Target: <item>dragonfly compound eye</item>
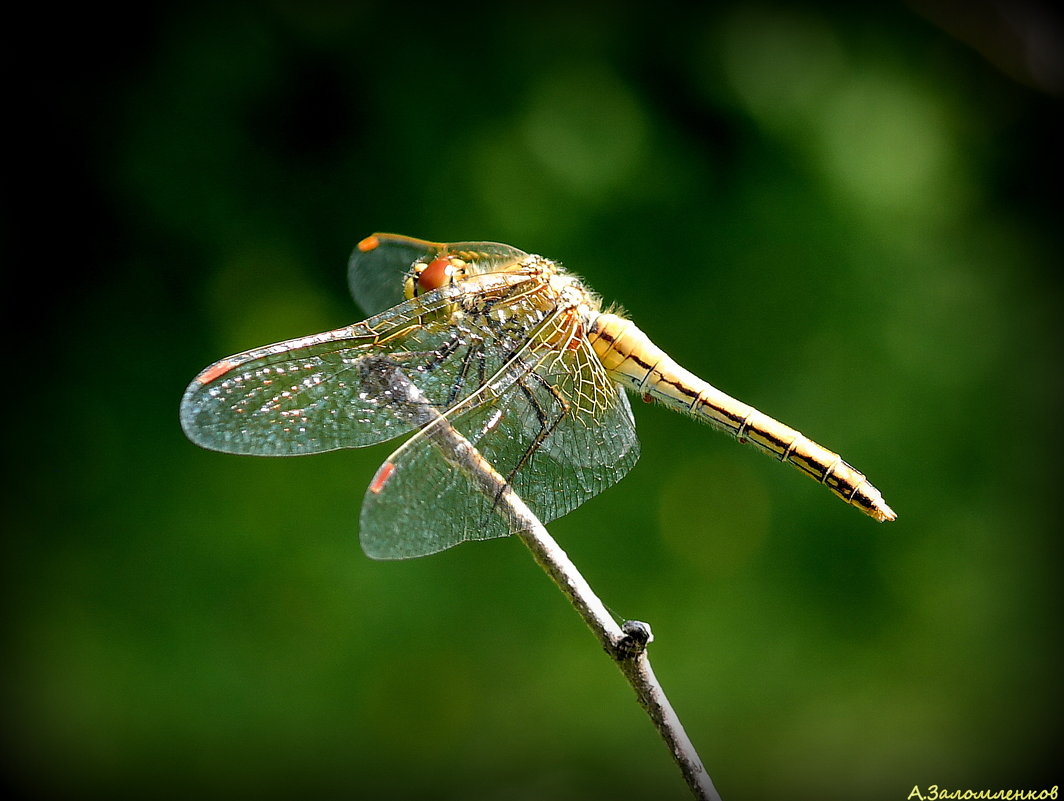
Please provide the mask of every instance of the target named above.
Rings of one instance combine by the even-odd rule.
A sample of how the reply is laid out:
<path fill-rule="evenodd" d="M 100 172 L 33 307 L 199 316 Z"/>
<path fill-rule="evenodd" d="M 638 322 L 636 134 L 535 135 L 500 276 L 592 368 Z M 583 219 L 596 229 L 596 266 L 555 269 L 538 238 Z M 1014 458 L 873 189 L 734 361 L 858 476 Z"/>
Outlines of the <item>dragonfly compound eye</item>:
<path fill-rule="evenodd" d="M 417 278 L 418 292 L 422 293 L 431 291 L 453 283 L 464 274 L 465 262 L 457 257 L 449 256 L 442 256 L 436 258 L 419 269 L 415 267 L 418 273 Z"/>
<path fill-rule="evenodd" d="M 453 266 L 449 257 L 438 257 L 427 263 L 417 261 L 412 267 L 412 273 L 407 276 L 404 287 L 406 299 L 409 299 L 441 287 L 453 282 L 452 274 Z"/>

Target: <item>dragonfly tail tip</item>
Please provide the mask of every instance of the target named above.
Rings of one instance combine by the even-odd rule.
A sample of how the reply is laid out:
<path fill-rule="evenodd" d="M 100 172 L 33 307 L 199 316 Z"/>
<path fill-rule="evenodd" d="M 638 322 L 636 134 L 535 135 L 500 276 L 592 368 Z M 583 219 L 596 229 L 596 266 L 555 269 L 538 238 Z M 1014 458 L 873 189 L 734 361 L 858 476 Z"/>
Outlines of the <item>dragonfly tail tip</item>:
<path fill-rule="evenodd" d="M 890 522 L 897 519 L 897 515 L 885 502 L 881 502 L 873 512 L 873 516 L 877 521 L 884 522 Z"/>

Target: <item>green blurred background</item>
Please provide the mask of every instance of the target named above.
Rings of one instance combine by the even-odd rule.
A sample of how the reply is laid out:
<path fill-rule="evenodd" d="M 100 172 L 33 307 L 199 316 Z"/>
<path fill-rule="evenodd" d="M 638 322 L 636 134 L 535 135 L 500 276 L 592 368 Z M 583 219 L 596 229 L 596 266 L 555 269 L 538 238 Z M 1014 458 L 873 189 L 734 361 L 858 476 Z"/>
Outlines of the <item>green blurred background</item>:
<path fill-rule="evenodd" d="M 687 790 L 619 673 L 516 539 L 473 544 L 415 562 L 373 563 L 358 550 L 357 514 L 364 488 L 392 445 L 285 461 L 202 452 L 183 439 L 176 413 L 183 387 L 205 364 L 242 349 L 350 323 L 360 316 L 346 294 L 345 260 L 358 239 L 377 229 L 436 239 L 493 239 L 560 259 L 694 372 L 841 452 L 881 488 L 900 520 L 879 526 L 790 470 L 664 409 L 635 404 L 644 457 L 624 482 L 550 527 L 609 607 L 653 624 L 655 668 L 725 799 L 906 799 L 914 786 L 1039 788 L 1058 783 L 1061 613 L 1058 490 L 1060 185 L 1048 168 L 1060 151 L 1061 52 L 1045 7 L 1007 15 L 990 4 L 844 7 L 820 3 L 483 6 L 268 2 L 260 4 L 170 3 L 112 13 L 89 7 L 11 26 L 23 54 L 10 76 L 31 94 L 16 123 L 14 205 L 4 235 L 8 278 L 8 431 L 15 445 L 5 546 L 4 774 L 26 797 L 307 797 L 495 799 L 685 798 Z"/>

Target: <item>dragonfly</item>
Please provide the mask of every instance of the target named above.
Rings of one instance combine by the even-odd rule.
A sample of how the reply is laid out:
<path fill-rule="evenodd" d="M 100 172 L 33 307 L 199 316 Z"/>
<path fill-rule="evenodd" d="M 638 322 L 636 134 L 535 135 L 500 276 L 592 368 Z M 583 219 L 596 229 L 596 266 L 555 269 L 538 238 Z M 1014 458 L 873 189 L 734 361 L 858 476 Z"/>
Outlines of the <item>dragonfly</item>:
<path fill-rule="evenodd" d="M 607 489 L 630 471 L 639 456 L 639 444 L 627 392 L 694 417 L 793 466 L 878 522 L 897 517 L 867 478 L 839 456 L 790 427 L 715 388 L 676 363 L 629 319 L 603 307 L 602 300 L 556 261 L 495 242 L 441 243 L 379 232 L 360 241 L 349 260 L 348 279 L 353 296 L 371 317 L 344 327 L 244 351 L 208 366 L 192 380 L 181 401 L 180 418 L 184 433 L 199 447 L 235 454 L 290 456 L 372 445 L 412 434 L 383 464 L 367 488 L 359 520 L 362 550 L 375 559 L 399 559 L 430 555 L 463 542 L 517 534 L 519 524 L 430 433 L 441 418 L 468 442 L 543 523 L 555 520 Z"/>

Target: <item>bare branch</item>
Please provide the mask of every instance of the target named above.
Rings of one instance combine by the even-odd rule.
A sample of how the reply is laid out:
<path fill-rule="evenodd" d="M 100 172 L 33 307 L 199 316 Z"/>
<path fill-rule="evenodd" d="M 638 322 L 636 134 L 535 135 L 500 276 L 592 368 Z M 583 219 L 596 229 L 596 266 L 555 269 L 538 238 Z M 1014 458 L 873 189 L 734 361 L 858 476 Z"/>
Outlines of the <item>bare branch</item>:
<path fill-rule="evenodd" d="M 653 672 L 646 651 L 646 646 L 652 638 L 647 624 L 630 621 L 621 629 L 572 562 L 531 510 L 487 460 L 427 399 L 397 366 L 383 376 L 396 397 L 403 398 L 412 417 L 425 426 L 419 435 L 428 437 L 449 462 L 458 466 L 476 482 L 479 491 L 495 499 L 496 511 L 517 522 L 519 536 L 532 553 L 535 559 L 573 605 L 632 686 L 640 703 L 661 735 L 696 798 L 708 801 L 719 801 L 720 796 Z"/>

